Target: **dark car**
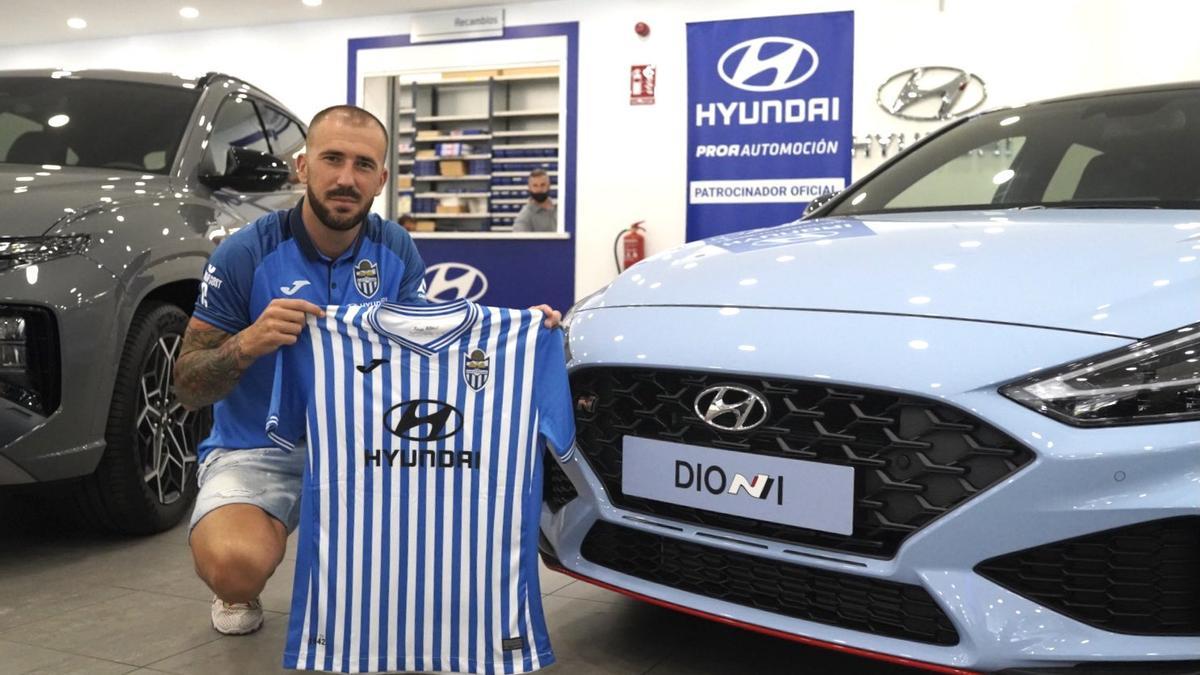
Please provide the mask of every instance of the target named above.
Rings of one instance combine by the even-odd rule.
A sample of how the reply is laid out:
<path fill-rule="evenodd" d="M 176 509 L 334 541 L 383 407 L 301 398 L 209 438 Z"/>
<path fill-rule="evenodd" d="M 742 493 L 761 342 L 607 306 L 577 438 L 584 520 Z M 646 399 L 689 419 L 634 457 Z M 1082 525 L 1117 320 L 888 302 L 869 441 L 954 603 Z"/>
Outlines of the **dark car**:
<path fill-rule="evenodd" d="M 114 71 L 45 71 L 0 72 L 0 355 L 0 487 L 56 481 L 92 523 L 122 532 L 147 533 L 169 528 L 181 519 L 195 495 L 196 447 L 209 431 L 211 412 L 185 410 L 171 390 L 171 372 L 208 258 L 219 239 L 268 212 L 293 205 L 302 192 L 292 166 L 305 141 L 306 128 L 274 98 L 235 78 L 214 72 L 199 78 Z"/>

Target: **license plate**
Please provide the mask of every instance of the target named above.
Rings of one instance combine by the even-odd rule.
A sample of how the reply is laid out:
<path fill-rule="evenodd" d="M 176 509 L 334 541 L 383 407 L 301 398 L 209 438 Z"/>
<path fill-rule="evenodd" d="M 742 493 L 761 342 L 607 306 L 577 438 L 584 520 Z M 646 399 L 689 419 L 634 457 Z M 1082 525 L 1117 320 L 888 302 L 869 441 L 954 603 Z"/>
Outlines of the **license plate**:
<path fill-rule="evenodd" d="M 714 449 L 664 441 L 626 436 L 623 440 L 622 490 L 625 494 L 668 503 L 787 525 L 847 535 L 853 532 L 854 471 L 851 467 Z"/>

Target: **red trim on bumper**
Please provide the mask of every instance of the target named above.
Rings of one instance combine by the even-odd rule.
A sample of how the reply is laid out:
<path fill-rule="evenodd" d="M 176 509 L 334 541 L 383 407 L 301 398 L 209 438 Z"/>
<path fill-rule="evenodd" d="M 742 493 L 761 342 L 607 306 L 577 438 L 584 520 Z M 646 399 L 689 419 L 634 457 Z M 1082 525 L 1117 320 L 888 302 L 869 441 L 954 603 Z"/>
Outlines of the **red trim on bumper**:
<path fill-rule="evenodd" d="M 566 569 L 559 564 L 549 561 L 543 555 L 543 561 L 550 569 L 577 579 L 624 595 L 634 599 L 679 612 L 724 624 L 815 647 L 943 674 L 950 675 L 980 675 L 975 671 L 964 670 L 856 648 L 789 633 L 709 613 L 650 597 L 602 582 Z"/>

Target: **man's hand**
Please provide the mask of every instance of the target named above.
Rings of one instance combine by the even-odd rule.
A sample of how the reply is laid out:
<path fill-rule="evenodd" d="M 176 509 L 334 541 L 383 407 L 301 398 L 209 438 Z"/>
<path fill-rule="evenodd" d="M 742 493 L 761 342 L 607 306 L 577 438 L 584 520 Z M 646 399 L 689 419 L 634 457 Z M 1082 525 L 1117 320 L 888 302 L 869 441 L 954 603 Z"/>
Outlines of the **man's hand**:
<path fill-rule="evenodd" d="M 305 327 L 306 315 L 310 314 L 319 317 L 324 317 L 324 311 L 316 305 L 305 300 L 276 298 L 272 300 L 253 324 L 239 333 L 240 353 L 251 361 L 274 352 L 280 347 L 295 344 L 300 333 Z"/>
<path fill-rule="evenodd" d="M 254 324 L 236 334 L 230 334 L 194 317 L 189 322 L 174 370 L 176 395 L 186 408 L 195 409 L 210 405 L 224 398 L 235 388 L 242 374 L 256 359 L 274 352 L 281 346 L 294 344 L 304 326 L 305 314 L 324 315 L 323 309 L 313 304 L 299 299 L 276 299 L 270 303 Z"/>
<path fill-rule="evenodd" d="M 549 305 L 543 304 L 530 308 L 531 309 L 540 311 L 545 314 L 544 324 L 546 328 L 551 329 L 558 327 L 561 321 L 562 316 L 560 312 L 552 309 Z"/>

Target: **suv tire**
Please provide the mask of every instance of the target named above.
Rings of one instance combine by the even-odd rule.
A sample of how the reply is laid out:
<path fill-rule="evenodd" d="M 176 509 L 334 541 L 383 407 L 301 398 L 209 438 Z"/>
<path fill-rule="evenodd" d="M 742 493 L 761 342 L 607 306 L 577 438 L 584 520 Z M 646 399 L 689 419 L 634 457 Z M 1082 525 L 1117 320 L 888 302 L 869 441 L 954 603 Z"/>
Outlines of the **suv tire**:
<path fill-rule="evenodd" d="M 174 395 L 173 368 L 188 320 L 187 314 L 172 304 L 148 302 L 137 310 L 129 329 L 117 371 L 105 434 L 106 448 L 96 471 L 83 480 L 80 508 L 86 521 L 107 530 L 131 534 L 151 534 L 171 528 L 187 514 L 197 492 L 197 445 L 211 429 L 211 408 L 188 412 Z"/>

